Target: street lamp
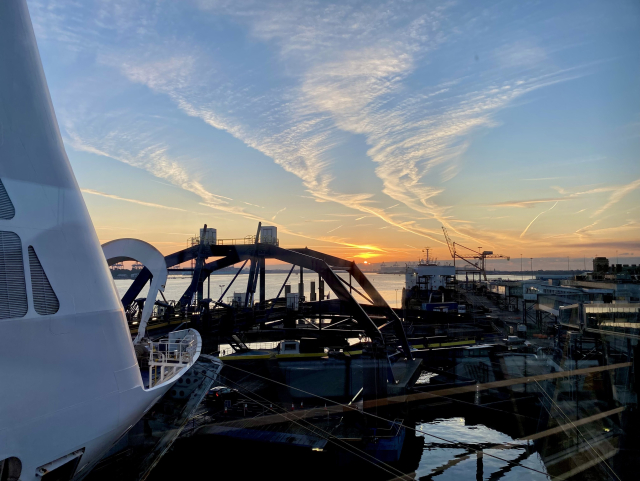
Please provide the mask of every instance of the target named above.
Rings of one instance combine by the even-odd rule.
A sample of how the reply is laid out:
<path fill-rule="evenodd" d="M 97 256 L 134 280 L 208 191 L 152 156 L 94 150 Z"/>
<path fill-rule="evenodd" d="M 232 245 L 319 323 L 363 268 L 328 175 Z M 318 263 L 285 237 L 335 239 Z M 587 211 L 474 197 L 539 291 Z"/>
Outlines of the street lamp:
<path fill-rule="evenodd" d="M 521 253 L 521 279 L 524 280 L 523 271 L 523 256 Z"/>
<path fill-rule="evenodd" d="M 531 276 L 532 280 L 534 278 L 533 275 L 533 263 L 532 265 L 533 258 L 530 258 L 531 266 Z"/>
<path fill-rule="evenodd" d="M 396 288 L 395 290 L 396 294 L 396 308 L 398 308 L 398 290 L 400 290 Z"/>
<path fill-rule="evenodd" d="M 222 290 L 224 286 L 225 288 L 225 284 L 221 284 L 219 285 L 220 289 L 220 297 L 222 297 L 223 292 Z"/>

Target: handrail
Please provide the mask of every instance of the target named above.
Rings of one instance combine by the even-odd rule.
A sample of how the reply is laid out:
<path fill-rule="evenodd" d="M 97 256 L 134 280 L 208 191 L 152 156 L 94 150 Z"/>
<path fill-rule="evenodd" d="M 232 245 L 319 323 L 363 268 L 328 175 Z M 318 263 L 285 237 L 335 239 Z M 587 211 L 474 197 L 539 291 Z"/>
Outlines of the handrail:
<path fill-rule="evenodd" d="M 149 342 L 149 371 L 150 387 L 151 387 L 172 377 L 182 369 L 191 365 L 198 356 L 198 337 L 196 333 L 187 331 L 177 331 L 169 334 L 169 337 Z M 158 373 L 155 371 L 159 371 L 159 380 Z"/>

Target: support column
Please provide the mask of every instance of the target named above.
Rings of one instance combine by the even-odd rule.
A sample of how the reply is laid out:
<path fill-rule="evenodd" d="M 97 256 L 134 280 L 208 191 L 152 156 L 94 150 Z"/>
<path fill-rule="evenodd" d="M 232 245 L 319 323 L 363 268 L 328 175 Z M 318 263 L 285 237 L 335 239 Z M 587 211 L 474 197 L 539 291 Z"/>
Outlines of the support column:
<path fill-rule="evenodd" d="M 312 302 L 316 301 L 317 299 L 315 287 L 315 281 L 311 281 L 310 284 L 310 299 L 308 299 Z"/>
<path fill-rule="evenodd" d="M 266 295 L 265 288 L 266 290 L 266 285 L 265 262 L 265 258 L 260 256 L 259 260 L 259 264 L 260 270 L 259 274 L 260 302 L 260 308 L 265 310 Z"/>
<path fill-rule="evenodd" d="M 324 298 L 324 282 L 321 277 L 322 276 L 318 275 L 319 280 L 318 293 L 318 297 L 319 303 L 318 301 L 319 323 L 319 328 L 321 331 L 322 327 L 322 302 Z"/>
<path fill-rule="evenodd" d="M 202 280 L 198 282 L 197 287 L 197 295 L 196 297 L 198 305 L 201 300 L 202 302 L 203 297 L 203 288 L 204 280 Z M 155 303 L 155 298 L 154 301 Z"/>
<path fill-rule="evenodd" d="M 476 452 L 477 456 L 477 460 L 476 477 L 476 481 L 483 481 L 483 450 L 479 450 Z"/>
<path fill-rule="evenodd" d="M 303 273 L 304 269 L 301 265 L 300 267 L 299 284 L 299 301 L 303 301 L 304 297 L 304 282 Z"/>

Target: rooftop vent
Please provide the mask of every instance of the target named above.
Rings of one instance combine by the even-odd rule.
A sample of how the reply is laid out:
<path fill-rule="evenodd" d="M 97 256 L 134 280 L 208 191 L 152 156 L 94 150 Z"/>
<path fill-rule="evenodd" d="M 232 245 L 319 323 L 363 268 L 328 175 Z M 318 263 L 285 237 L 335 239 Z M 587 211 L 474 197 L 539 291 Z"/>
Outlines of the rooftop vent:
<path fill-rule="evenodd" d="M 34 307 L 37 313 L 41 315 L 48 315 L 55 314 L 59 308 L 59 301 L 52 288 L 33 247 L 29 245 L 28 249 L 29 255 L 29 262 L 30 268 Z"/>

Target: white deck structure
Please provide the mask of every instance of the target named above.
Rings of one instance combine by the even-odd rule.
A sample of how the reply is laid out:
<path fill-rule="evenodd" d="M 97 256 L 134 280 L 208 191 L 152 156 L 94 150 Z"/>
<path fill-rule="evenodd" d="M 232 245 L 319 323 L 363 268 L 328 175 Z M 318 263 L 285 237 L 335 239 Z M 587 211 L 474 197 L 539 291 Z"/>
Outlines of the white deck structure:
<path fill-rule="evenodd" d="M 424 286 L 429 290 L 437 290 L 441 287 L 446 287 L 448 281 L 455 276 L 455 266 L 432 264 L 421 264 L 413 266 L 406 266 L 405 283 L 407 291 L 419 283 Z"/>
<path fill-rule="evenodd" d="M 0 366 L 0 467 L 2 479 L 33 481 L 57 469 L 69 473 L 68 479 L 81 479 L 110 447 L 138 421 L 191 365 L 199 357 L 201 337 L 193 330 L 173 334 L 165 340 L 150 344 L 152 373 L 145 382 L 137 362 L 125 315 L 80 191 L 65 153 L 50 99 L 27 7 L 24 0 L 0 0 Z"/>

